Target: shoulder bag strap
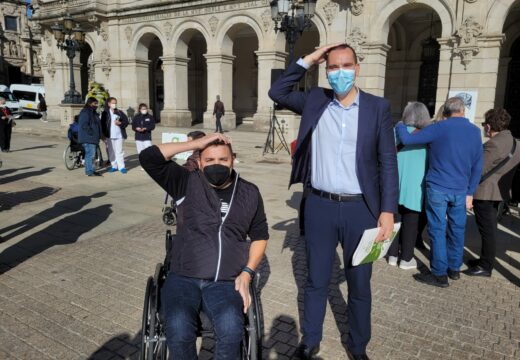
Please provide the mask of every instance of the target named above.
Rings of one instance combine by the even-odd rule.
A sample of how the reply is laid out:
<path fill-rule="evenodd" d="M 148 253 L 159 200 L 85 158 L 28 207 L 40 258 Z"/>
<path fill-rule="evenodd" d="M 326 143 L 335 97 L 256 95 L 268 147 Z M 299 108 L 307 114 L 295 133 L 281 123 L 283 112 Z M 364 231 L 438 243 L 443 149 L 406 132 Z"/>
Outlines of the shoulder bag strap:
<path fill-rule="evenodd" d="M 481 177 L 481 179 L 479 183 L 481 183 L 485 181 L 491 176 L 494 174 L 506 164 L 513 156 L 515 152 L 517 142 L 515 138 L 513 138 L 513 146 L 511 151 L 502 161 L 489 171 Z"/>

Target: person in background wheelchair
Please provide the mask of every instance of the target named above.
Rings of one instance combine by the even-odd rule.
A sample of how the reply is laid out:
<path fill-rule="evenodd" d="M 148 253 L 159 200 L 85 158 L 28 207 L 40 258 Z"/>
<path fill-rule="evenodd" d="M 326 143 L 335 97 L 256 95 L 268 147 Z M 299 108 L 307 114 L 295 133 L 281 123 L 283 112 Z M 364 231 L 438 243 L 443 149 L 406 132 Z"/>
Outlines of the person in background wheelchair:
<path fill-rule="evenodd" d="M 164 144 L 147 148 L 139 156 L 142 168 L 176 201 L 178 217 L 177 234 L 173 242 L 169 264 L 170 272 L 161 291 L 161 300 L 166 329 L 166 338 L 171 358 L 177 360 L 197 360 L 196 346 L 199 312 L 203 311 L 212 322 L 216 341 L 214 359 L 240 359 L 240 345 L 244 331 L 244 315 L 251 303 L 249 288 L 257 267 L 263 258 L 269 235 L 261 194 L 255 185 L 242 179 L 233 168 L 234 157 L 230 140 L 222 134 L 216 133 L 190 142 Z M 200 151 L 199 168 L 192 172 L 170 160 L 174 155 L 187 151 Z"/>

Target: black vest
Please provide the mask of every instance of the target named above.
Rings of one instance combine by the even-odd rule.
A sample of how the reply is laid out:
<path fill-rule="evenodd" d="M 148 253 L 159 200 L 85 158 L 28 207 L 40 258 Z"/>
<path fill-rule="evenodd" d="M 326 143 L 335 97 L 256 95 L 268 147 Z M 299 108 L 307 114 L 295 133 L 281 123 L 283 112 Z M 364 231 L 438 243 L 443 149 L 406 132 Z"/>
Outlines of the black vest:
<path fill-rule="evenodd" d="M 227 216 L 223 220 L 221 216 L 221 205 L 219 197 L 200 171 L 195 171 L 190 174 L 185 197 L 177 208 L 177 236 L 175 236 L 170 257 L 170 268 L 173 273 L 183 276 L 208 280 L 234 280 L 246 265 L 248 260 L 250 243 L 247 239 L 248 232 L 256 212 L 260 196 L 258 188 L 253 184 L 239 178 L 238 174 L 234 173 L 235 180 L 232 185 L 234 189 Z"/>

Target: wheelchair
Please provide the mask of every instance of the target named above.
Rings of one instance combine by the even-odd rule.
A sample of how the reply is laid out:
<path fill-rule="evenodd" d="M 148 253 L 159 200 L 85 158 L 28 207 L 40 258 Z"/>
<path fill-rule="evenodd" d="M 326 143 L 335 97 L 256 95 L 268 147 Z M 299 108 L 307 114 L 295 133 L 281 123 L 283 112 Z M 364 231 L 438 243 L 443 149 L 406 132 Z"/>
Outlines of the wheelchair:
<path fill-rule="evenodd" d="M 154 276 L 150 276 L 147 281 L 144 303 L 142 322 L 141 360 L 168 360 L 168 350 L 166 342 L 165 327 L 163 316 L 161 309 L 161 289 L 166 279 L 168 271 L 168 262 L 173 236 L 169 229 L 166 233 L 166 257 L 164 263 L 157 263 Z M 245 317 L 245 329 L 243 339 L 241 345 L 241 360 L 262 360 L 263 317 L 257 290 L 259 276 L 257 275 L 250 287 L 252 303 Z M 202 327 L 202 319 L 199 323 L 198 338 L 207 332 Z"/>
<path fill-rule="evenodd" d="M 69 170 L 83 166 L 84 154 L 84 150 L 82 145 L 78 143 L 74 137 L 66 148 L 64 152 L 63 157 L 65 163 L 65 167 Z M 103 161 L 101 151 L 99 145 L 96 147 L 96 151 L 94 161 L 94 167 L 96 171 L 102 167 Z"/>

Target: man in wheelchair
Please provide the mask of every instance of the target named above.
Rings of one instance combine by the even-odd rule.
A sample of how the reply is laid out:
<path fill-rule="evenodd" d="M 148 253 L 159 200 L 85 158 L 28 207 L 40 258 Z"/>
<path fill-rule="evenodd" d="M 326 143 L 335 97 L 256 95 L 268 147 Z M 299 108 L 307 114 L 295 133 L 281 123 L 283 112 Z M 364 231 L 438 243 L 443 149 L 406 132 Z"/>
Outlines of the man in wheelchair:
<path fill-rule="evenodd" d="M 199 312 L 203 311 L 212 322 L 216 341 L 214 359 L 240 359 L 240 345 L 244 330 L 244 315 L 251 303 L 249 285 L 264 254 L 268 237 L 268 228 L 261 195 L 257 187 L 241 178 L 233 168 L 234 156 L 229 139 L 222 134 L 216 133 L 190 142 L 164 144 L 148 148 L 140 153 L 141 166 L 177 202 L 177 235 L 174 240 L 169 261 L 170 271 L 161 292 L 161 301 L 166 327 L 166 338 L 171 357 L 176 360 L 197 359 L 196 346 Z M 192 172 L 170 160 L 174 155 L 187 151 L 200 151 L 199 169 Z"/>

